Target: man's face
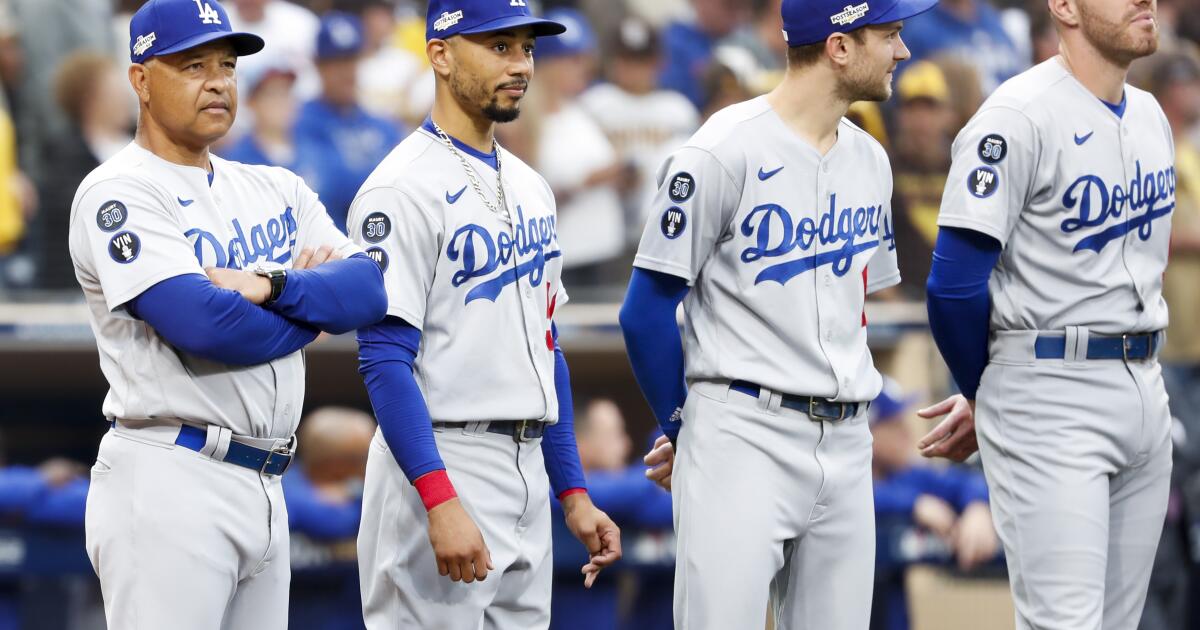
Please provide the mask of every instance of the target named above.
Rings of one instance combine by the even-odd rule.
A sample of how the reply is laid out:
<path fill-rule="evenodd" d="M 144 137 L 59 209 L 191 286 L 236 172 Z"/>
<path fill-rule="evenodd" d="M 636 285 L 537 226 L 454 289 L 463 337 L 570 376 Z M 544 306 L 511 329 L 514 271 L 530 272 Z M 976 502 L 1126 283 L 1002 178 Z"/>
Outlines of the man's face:
<path fill-rule="evenodd" d="M 584 423 L 585 429 L 578 437 L 578 444 L 583 464 L 589 470 L 619 471 L 625 467 L 632 445 L 625 429 L 624 419 L 618 407 L 610 401 L 595 401 L 586 410 L 587 417 Z"/>
<path fill-rule="evenodd" d="M 207 146 L 224 136 L 233 124 L 237 109 L 237 89 L 235 73 L 237 59 L 232 45 L 224 41 L 217 41 L 178 53 L 153 58 L 145 64 L 147 94 L 142 96 L 142 105 L 158 125 L 176 142 L 194 146 Z"/>
<path fill-rule="evenodd" d="M 1181 118 L 1175 124 L 1184 129 L 1191 128 L 1200 122 L 1200 80 L 1192 80 L 1179 82 L 1169 86 L 1160 97 L 1165 108 L 1177 114 Z"/>
<path fill-rule="evenodd" d="M 1127 65 L 1135 59 L 1153 54 L 1158 49 L 1158 26 L 1155 0 L 1078 0 L 1081 31 L 1086 39 L 1103 55 L 1111 61 L 1120 65 Z"/>
<path fill-rule="evenodd" d="M 543 60 L 540 67 L 543 75 L 543 87 L 551 89 L 566 98 L 573 98 L 584 92 L 591 83 L 595 75 L 595 65 L 594 58 L 588 54 L 576 54 L 556 57 L 548 60 Z"/>
<path fill-rule="evenodd" d="M 878 468 L 891 472 L 904 468 L 911 459 L 911 454 L 915 449 L 911 434 L 903 419 L 888 421 L 870 428 L 873 438 L 873 461 Z"/>
<path fill-rule="evenodd" d="M 534 72 L 534 36 L 532 28 L 525 28 L 478 34 L 465 34 L 453 37 L 447 41 L 452 57 L 448 84 L 455 99 L 468 113 L 479 113 L 497 123 L 511 122 L 519 116 L 521 102 L 525 95 Z"/>
<path fill-rule="evenodd" d="M 900 37 L 901 21 L 862 28 L 862 43 L 852 38 L 847 39 L 852 47 L 851 61 L 845 72 L 839 77 L 838 94 L 850 102 L 863 101 L 884 101 L 891 97 L 893 73 L 898 63 L 912 56 Z"/>
<path fill-rule="evenodd" d="M 291 129 L 296 117 L 297 103 L 291 91 L 295 80 L 293 76 L 285 74 L 272 74 L 264 79 L 248 99 L 248 103 L 254 113 L 255 128 L 282 132 Z"/>
<path fill-rule="evenodd" d="M 321 78 L 323 99 L 338 107 L 349 107 L 357 103 L 357 74 L 359 59 L 357 55 L 323 60 L 317 63 L 318 74 Z"/>
<path fill-rule="evenodd" d="M 649 93 L 657 88 L 660 61 L 657 56 L 640 57 L 636 56 L 619 56 L 613 59 L 610 72 L 610 79 L 617 85 L 626 91 L 637 94 Z"/>

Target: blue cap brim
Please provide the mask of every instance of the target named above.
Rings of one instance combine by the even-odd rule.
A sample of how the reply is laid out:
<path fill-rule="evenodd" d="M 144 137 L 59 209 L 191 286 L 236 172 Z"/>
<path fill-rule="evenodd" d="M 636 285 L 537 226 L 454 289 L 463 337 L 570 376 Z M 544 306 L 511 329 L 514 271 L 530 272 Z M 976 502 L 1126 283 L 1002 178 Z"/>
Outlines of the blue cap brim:
<path fill-rule="evenodd" d="M 567 27 L 560 23 L 530 16 L 507 16 L 458 31 L 455 34 L 476 34 L 523 27 L 533 27 L 535 37 L 559 35 L 566 32 Z"/>
<path fill-rule="evenodd" d="M 896 4 L 882 14 L 870 20 L 869 24 L 884 24 L 899 21 L 906 20 L 921 14 L 933 8 L 937 4 L 938 0 L 899 0 Z"/>
<path fill-rule="evenodd" d="M 185 51 L 218 40 L 228 40 L 232 45 L 237 56 L 245 56 L 254 54 L 264 49 L 265 43 L 261 37 L 250 33 L 209 31 L 181 41 L 165 49 L 154 51 L 144 59 Z"/>

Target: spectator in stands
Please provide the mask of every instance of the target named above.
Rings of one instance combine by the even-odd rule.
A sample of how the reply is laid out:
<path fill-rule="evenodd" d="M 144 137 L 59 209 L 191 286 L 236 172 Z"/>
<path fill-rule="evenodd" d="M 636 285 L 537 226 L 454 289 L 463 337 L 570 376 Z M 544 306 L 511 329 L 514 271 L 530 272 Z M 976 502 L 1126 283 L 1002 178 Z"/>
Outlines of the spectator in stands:
<path fill-rule="evenodd" d="M 250 119 L 250 129 L 238 140 L 220 151 L 221 157 L 238 162 L 283 167 L 298 173 L 304 173 L 295 145 L 294 130 L 298 107 L 293 91 L 296 74 L 290 64 L 283 60 L 277 59 L 271 62 L 258 64 L 245 71 L 239 70 L 240 100 L 239 117 Z"/>
<path fill-rule="evenodd" d="M 303 101 L 315 97 L 319 91 L 319 83 L 316 71 L 312 63 L 319 26 L 319 20 L 313 12 L 298 3 L 282 0 L 232 0 L 229 11 L 232 28 L 257 34 L 267 43 L 261 54 L 238 60 L 238 74 L 250 72 L 259 63 L 268 63 L 273 59 L 283 59 L 291 63 L 297 74 L 296 97 Z"/>
<path fill-rule="evenodd" d="M 625 246 L 625 227 L 620 195 L 629 188 L 631 175 L 600 127 L 581 106 L 579 98 L 595 77 L 596 37 L 582 15 L 575 10 L 561 9 L 547 13 L 545 17 L 567 25 L 567 31 L 559 36 L 539 38 L 535 52 L 539 77 L 536 106 L 541 116 L 538 122 L 526 121 L 524 129 L 534 131 L 531 145 L 537 169 L 551 186 L 557 199 L 557 235 L 563 249 L 563 279 L 565 285 L 578 287 L 620 283 L 628 276 L 627 266 L 621 257 Z"/>
<path fill-rule="evenodd" d="M 357 191 L 370 173 L 401 139 L 401 131 L 396 123 L 370 114 L 359 105 L 357 85 L 358 64 L 366 43 L 362 21 L 355 15 L 332 11 L 322 17 L 317 38 L 317 67 L 321 80 L 321 96 L 303 105 L 296 126 L 295 134 L 297 151 L 306 158 L 300 174 L 317 193 L 338 228 L 345 231 L 347 213 Z"/>
<path fill-rule="evenodd" d="M 897 81 L 894 139 L 890 153 L 893 171 L 892 213 L 896 239 L 901 245 L 898 252 L 902 283 L 898 289 L 902 297 L 923 302 L 925 297 L 925 284 L 929 274 L 933 248 L 937 234 L 937 218 L 949 168 L 954 130 L 954 114 L 949 105 L 949 89 L 942 71 L 934 62 L 922 61 L 912 65 Z"/>
<path fill-rule="evenodd" d="M 14 95 L 13 110 L 16 114 L 21 166 L 34 181 L 41 181 L 44 175 L 53 174 L 54 166 L 47 158 L 46 150 L 61 141 L 70 132 L 65 115 L 55 104 L 54 77 L 63 60 L 76 51 L 108 52 L 114 49 L 113 34 L 109 27 L 112 17 L 111 3 L 91 0 L 10 0 L 25 62 L 20 87 Z"/>
<path fill-rule="evenodd" d="M 1195 57 L 1181 53 L 1168 54 L 1152 60 L 1149 87 L 1158 99 L 1173 131 L 1176 151 L 1175 209 L 1172 215 L 1170 261 L 1163 279 L 1163 294 L 1171 310 L 1166 343 L 1162 351 L 1163 377 L 1168 392 L 1170 408 L 1177 427 L 1173 461 L 1171 497 L 1156 557 L 1140 628 L 1144 630 L 1169 630 L 1186 627 L 1186 606 L 1189 598 L 1188 573 L 1200 577 L 1197 563 L 1189 561 L 1188 531 L 1190 523 L 1200 523 L 1200 287 L 1200 147 L 1197 143 L 1197 134 L 1200 130 L 1200 65 Z"/>
<path fill-rule="evenodd" d="M 717 43 L 744 22 L 745 17 L 742 3 L 737 0 L 689 0 L 693 11 L 691 19 L 672 22 L 663 31 L 665 55 L 665 65 L 660 75 L 660 86 L 674 90 L 687 96 L 697 108 L 703 110 L 707 104 L 703 88 L 705 76 L 708 72 L 714 49 Z"/>
<path fill-rule="evenodd" d="M 581 463 L 586 475 L 589 494 L 595 503 L 616 521 L 629 540 L 636 540 L 648 530 L 652 532 L 670 531 L 672 526 L 671 496 L 645 477 L 643 464 L 628 465 L 631 444 L 620 409 L 612 400 L 598 399 L 587 404 L 575 419 L 575 428 Z M 555 513 L 553 534 L 555 575 L 552 603 L 551 630 L 610 630 L 618 628 L 618 581 L 612 580 L 598 582 L 590 589 L 584 589 L 579 570 L 580 562 L 586 560 L 586 549 L 579 544 L 562 523 L 560 504 L 551 501 Z M 657 594 L 659 600 L 651 611 L 638 611 L 641 620 L 635 623 L 631 620 L 627 626 L 639 630 L 656 630 L 671 627 L 671 577 L 669 572 L 665 574 L 666 587 L 643 583 L 639 589 Z M 656 617 L 660 620 L 657 624 L 644 620 Z"/>
<path fill-rule="evenodd" d="M 780 81 L 786 68 L 787 43 L 783 36 L 782 0 L 751 0 L 753 15 L 752 21 L 741 26 L 721 42 L 720 46 L 734 46 L 745 50 L 751 54 L 757 66 L 764 74 L 761 80 L 765 85 L 762 91 L 768 91 Z"/>
<path fill-rule="evenodd" d="M 1000 13 L 993 7 L 989 0 L 943 0 L 930 11 L 905 21 L 903 37 L 912 54 L 912 61 L 948 57 L 961 60 L 975 67 L 979 75 L 984 94 L 989 94 L 1003 82 L 1029 67 L 1029 59 L 1023 57 L 1004 28 Z"/>
<path fill-rule="evenodd" d="M 986 483 L 982 473 L 962 466 L 936 467 L 917 460 L 914 439 L 908 425 L 911 403 L 894 381 L 886 378 L 883 390 L 870 409 L 870 424 L 873 437 L 873 471 L 879 559 L 877 563 L 900 567 L 895 571 L 877 571 L 874 603 L 871 626 L 873 630 L 905 630 L 909 625 L 903 578 L 903 564 L 924 558 L 890 558 L 898 546 L 887 542 L 899 539 L 903 532 L 916 528 L 933 535 L 953 554 L 960 570 L 969 571 L 995 558 L 1000 547 L 991 520 Z"/>
<path fill-rule="evenodd" d="M 361 513 L 361 495 L 368 453 L 376 426 L 369 414 L 346 407 L 324 407 L 309 413 L 300 423 L 297 437 L 299 465 L 291 468 L 284 477 L 284 493 L 288 508 L 289 523 L 291 531 L 322 540 L 344 540 L 356 537 Z"/>
<path fill-rule="evenodd" d="M 283 477 L 283 489 L 292 537 L 294 573 L 289 613 L 292 627 L 310 630 L 352 630 L 363 627 L 356 557 L 356 539 L 362 512 L 362 494 L 367 457 L 377 425 L 370 415 L 355 409 L 340 407 L 324 407 L 311 412 L 300 423 L 297 435 L 299 459 Z M 322 580 L 304 575 L 304 554 L 296 551 L 315 548 L 320 551 L 313 556 L 325 559 L 316 565 Z"/>
<path fill-rule="evenodd" d="M 44 289 L 64 289 L 77 287 L 66 240 L 63 235 L 67 233 L 72 202 L 78 184 L 95 168 L 131 142 L 136 113 L 127 97 L 128 81 L 123 71 L 106 54 L 85 51 L 75 53 L 65 59 L 55 78 L 54 91 L 58 107 L 67 115 L 69 131 L 54 145 L 46 148 L 46 156 L 54 168 L 44 173 L 39 184 L 40 207 L 39 236 L 37 240 L 38 286 Z"/>
<path fill-rule="evenodd" d="M 657 187 L 657 170 L 668 154 L 687 140 L 699 126 L 699 114 L 691 102 L 677 92 L 657 88 L 657 73 L 662 60 L 660 40 L 652 25 L 640 18 L 628 17 L 619 24 L 608 50 L 610 61 L 607 70 L 607 80 L 590 88 L 580 97 L 580 104 L 600 126 L 617 153 L 619 161 L 632 169 L 634 181 L 623 198 L 626 228 L 626 253 L 631 256 L 641 235 L 648 211 L 645 204 Z"/>
<path fill-rule="evenodd" d="M 406 124 L 411 116 L 407 110 L 409 95 L 428 67 L 425 60 L 399 45 L 395 0 L 343 0 L 342 8 L 359 16 L 364 26 L 365 46 L 358 70 L 358 85 L 360 102 L 364 108 L 373 115 Z"/>

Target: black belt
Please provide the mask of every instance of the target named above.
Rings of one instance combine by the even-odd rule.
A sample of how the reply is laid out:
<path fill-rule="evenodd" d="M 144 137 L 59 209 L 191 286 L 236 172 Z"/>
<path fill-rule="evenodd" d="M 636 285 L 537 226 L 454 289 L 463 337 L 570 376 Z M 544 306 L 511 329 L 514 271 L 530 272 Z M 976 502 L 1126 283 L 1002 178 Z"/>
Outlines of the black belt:
<path fill-rule="evenodd" d="M 526 420 L 522 421 L 493 421 L 487 422 L 486 432 L 508 436 L 518 443 L 531 441 L 542 437 L 548 423 L 540 421 Z M 438 428 L 465 429 L 477 422 L 434 422 L 433 427 Z"/>
<path fill-rule="evenodd" d="M 868 403 L 850 402 L 836 402 L 817 397 L 782 394 L 780 406 L 804 413 L 817 420 L 838 421 L 855 417 L 861 408 L 865 408 Z M 731 382 L 730 389 L 757 398 L 762 390 L 761 386 L 748 382 L 739 380 Z"/>
<path fill-rule="evenodd" d="M 1099 336 L 1089 335 L 1087 343 L 1086 360 L 1113 360 L 1136 361 L 1147 360 L 1154 357 L 1160 343 L 1160 333 L 1145 333 L 1117 336 Z M 1034 350 L 1037 359 L 1064 359 L 1066 354 L 1066 337 L 1058 335 L 1039 335 L 1035 341 Z"/>

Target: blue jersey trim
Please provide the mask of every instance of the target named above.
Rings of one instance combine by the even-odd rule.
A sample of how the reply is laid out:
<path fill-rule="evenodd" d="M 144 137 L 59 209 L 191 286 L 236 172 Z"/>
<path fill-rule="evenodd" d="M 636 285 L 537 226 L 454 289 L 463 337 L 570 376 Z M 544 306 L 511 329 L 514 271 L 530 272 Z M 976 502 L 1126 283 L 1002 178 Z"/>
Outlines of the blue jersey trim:
<path fill-rule="evenodd" d="M 1123 91 L 1121 102 L 1118 104 L 1113 104 L 1100 99 L 1103 104 L 1119 118 L 1123 118 L 1127 105 L 1127 96 Z"/>
<path fill-rule="evenodd" d="M 449 136 L 452 142 L 456 148 L 480 160 L 487 164 L 494 170 L 499 170 L 499 163 L 496 151 L 485 153 L 463 143 L 456 138 Z M 431 117 L 427 117 L 420 127 L 439 138 L 437 131 L 433 125 Z"/>

